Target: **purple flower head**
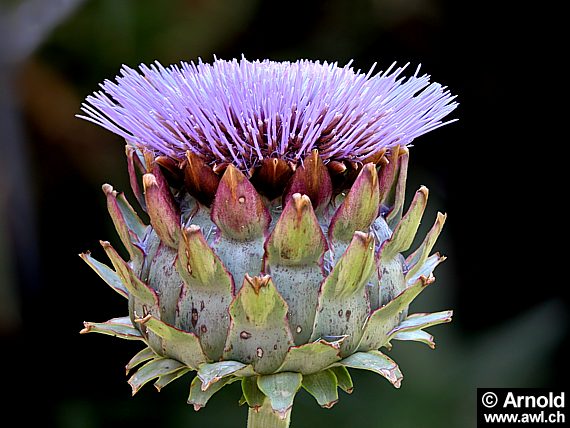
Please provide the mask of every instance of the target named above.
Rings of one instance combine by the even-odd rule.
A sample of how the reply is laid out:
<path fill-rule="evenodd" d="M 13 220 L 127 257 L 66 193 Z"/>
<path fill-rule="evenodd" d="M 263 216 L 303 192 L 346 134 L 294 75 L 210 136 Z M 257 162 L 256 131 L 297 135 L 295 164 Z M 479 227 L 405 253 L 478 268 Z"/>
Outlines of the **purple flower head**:
<path fill-rule="evenodd" d="M 151 66 L 141 65 L 138 71 L 124 65 L 115 82 L 107 80 L 101 85 L 102 90 L 88 97 L 82 107 L 87 116 L 79 116 L 93 122 L 123 137 L 133 145 L 151 150 L 155 153 L 182 159 L 188 150 L 199 155 L 210 164 L 228 162 L 243 170 L 250 170 L 267 157 L 275 157 L 297 163 L 315 148 L 324 161 L 361 161 L 384 149 L 409 144 L 418 136 L 451 122 L 441 120 L 458 106 L 449 90 L 437 83 L 430 83 L 430 75 L 418 75 L 419 67 L 411 77 L 402 76 L 406 66 L 396 68 L 394 63 L 386 70 L 373 75 L 374 65 L 367 75 L 355 70 L 349 64 L 341 68 L 335 63 L 302 60 L 294 62 L 250 61 L 243 59 L 228 61 L 216 59 L 213 63 L 183 63 L 166 68 L 157 62 Z"/>

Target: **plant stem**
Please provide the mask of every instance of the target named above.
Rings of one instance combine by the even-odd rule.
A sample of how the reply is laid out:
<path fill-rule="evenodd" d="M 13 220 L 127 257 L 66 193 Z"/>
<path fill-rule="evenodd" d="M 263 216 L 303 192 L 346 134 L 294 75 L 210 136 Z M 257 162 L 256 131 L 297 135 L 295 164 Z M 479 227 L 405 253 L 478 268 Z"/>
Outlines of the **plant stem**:
<path fill-rule="evenodd" d="M 288 410 L 283 419 L 275 412 L 272 409 L 268 399 L 266 398 L 262 406 L 257 411 L 249 407 L 248 416 L 247 428 L 288 428 L 290 424 L 291 409 Z"/>

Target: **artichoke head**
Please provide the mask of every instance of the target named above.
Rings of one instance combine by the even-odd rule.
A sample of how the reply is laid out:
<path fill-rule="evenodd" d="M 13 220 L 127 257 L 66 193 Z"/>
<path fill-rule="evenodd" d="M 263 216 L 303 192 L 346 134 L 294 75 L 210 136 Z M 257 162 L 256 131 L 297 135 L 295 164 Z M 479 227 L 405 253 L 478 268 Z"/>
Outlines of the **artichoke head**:
<path fill-rule="evenodd" d="M 112 268 L 96 260 L 87 252 L 80 256 L 112 289 L 128 300 L 128 315 L 100 323 L 86 322 L 82 333 L 95 332 L 143 342 L 145 347 L 127 363 L 133 394 L 151 380 L 158 389 L 189 372 L 197 372 L 190 386 L 188 402 L 198 409 L 205 406 L 210 397 L 228 383 L 241 382 L 244 402 L 251 408 L 260 408 L 266 401 L 278 415 L 287 415 L 297 391 L 303 387 L 325 408 L 338 402 L 338 388 L 350 393 L 353 387 L 348 368 L 373 371 L 398 388 L 403 377 L 397 364 L 378 349 L 390 349 L 392 340 L 414 340 L 434 347 L 433 337 L 423 329 L 450 321 L 452 312 L 408 314 L 409 305 L 434 279 L 432 272 L 445 258 L 431 251 L 447 217 L 440 212 L 420 247 L 405 257 L 413 242 L 428 199 L 428 190 L 422 186 L 415 194 L 405 214 L 403 209 L 409 150 L 398 145 L 360 162 L 324 162 L 315 149 L 298 164 L 279 158 L 267 158 L 251 171 L 243 171 L 230 163 L 211 165 L 190 150 L 183 161 L 127 145 L 126 151 L 132 191 L 151 222 L 147 226 L 122 194 L 107 185 L 103 186 L 111 219 L 131 260 L 125 261 L 109 242 L 101 242 Z"/>

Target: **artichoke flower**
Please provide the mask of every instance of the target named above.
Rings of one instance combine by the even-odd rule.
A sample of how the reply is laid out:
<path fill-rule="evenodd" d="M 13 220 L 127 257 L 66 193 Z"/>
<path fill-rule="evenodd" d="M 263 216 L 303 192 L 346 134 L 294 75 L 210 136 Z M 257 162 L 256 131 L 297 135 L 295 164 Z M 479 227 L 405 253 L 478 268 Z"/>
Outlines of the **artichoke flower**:
<path fill-rule="evenodd" d="M 94 259 L 88 251 L 80 256 L 111 288 L 128 300 L 128 315 L 100 323 L 86 322 L 82 333 L 95 332 L 143 342 L 144 346 L 127 364 L 133 394 L 151 380 L 158 390 L 189 372 L 197 372 L 190 385 L 188 402 L 198 411 L 223 386 L 240 381 L 243 394 L 240 403 L 249 405 L 249 427 L 287 427 L 295 394 L 303 387 L 325 408 L 338 402 L 338 388 L 350 394 L 353 387 L 348 368 L 374 371 L 399 388 L 403 375 L 395 362 L 378 349 L 390 349 L 393 340 L 418 341 L 434 347 L 434 340 L 425 328 L 451 321 L 452 311 L 408 314 L 411 301 L 434 281 L 433 270 L 446 258 L 431 251 L 447 217 L 440 213 L 418 249 L 409 253 L 428 199 L 427 187 L 417 190 L 407 210 L 403 210 L 410 143 L 414 138 L 448 123 L 441 120 L 458 106 L 450 92 L 426 75 L 401 76 L 406 67 L 392 66 L 384 72 L 363 74 L 350 66 L 308 61 L 285 62 L 242 60 L 187 63 L 166 68 L 157 63 L 137 70 L 124 67 L 115 82 L 107 81 L 83 105 L 83 117 L 125 138 L 127 163 L 132 191 L 151 222 L 147 226 L 124 196 L 106 183 L 103 187 L 112 221 L 131 260 L 125 261 L 109 242 L 101 242 L 113 268 Z"/>

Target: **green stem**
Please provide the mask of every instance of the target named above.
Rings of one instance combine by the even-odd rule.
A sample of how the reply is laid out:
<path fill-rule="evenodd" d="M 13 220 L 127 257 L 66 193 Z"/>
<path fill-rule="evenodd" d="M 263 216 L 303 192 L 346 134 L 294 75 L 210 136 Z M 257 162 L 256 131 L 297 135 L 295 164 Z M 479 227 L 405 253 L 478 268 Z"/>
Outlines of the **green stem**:
<path fill-rule="evenodd" d="M 249 407 L 248 416 L 247 428 L 288 428 L 290 424 L 291 409 L 288 410 L 283 419 L 275 412 L 272 409 L 268 399 L 266 398 L 262 406 L 257 411 Z"/>

